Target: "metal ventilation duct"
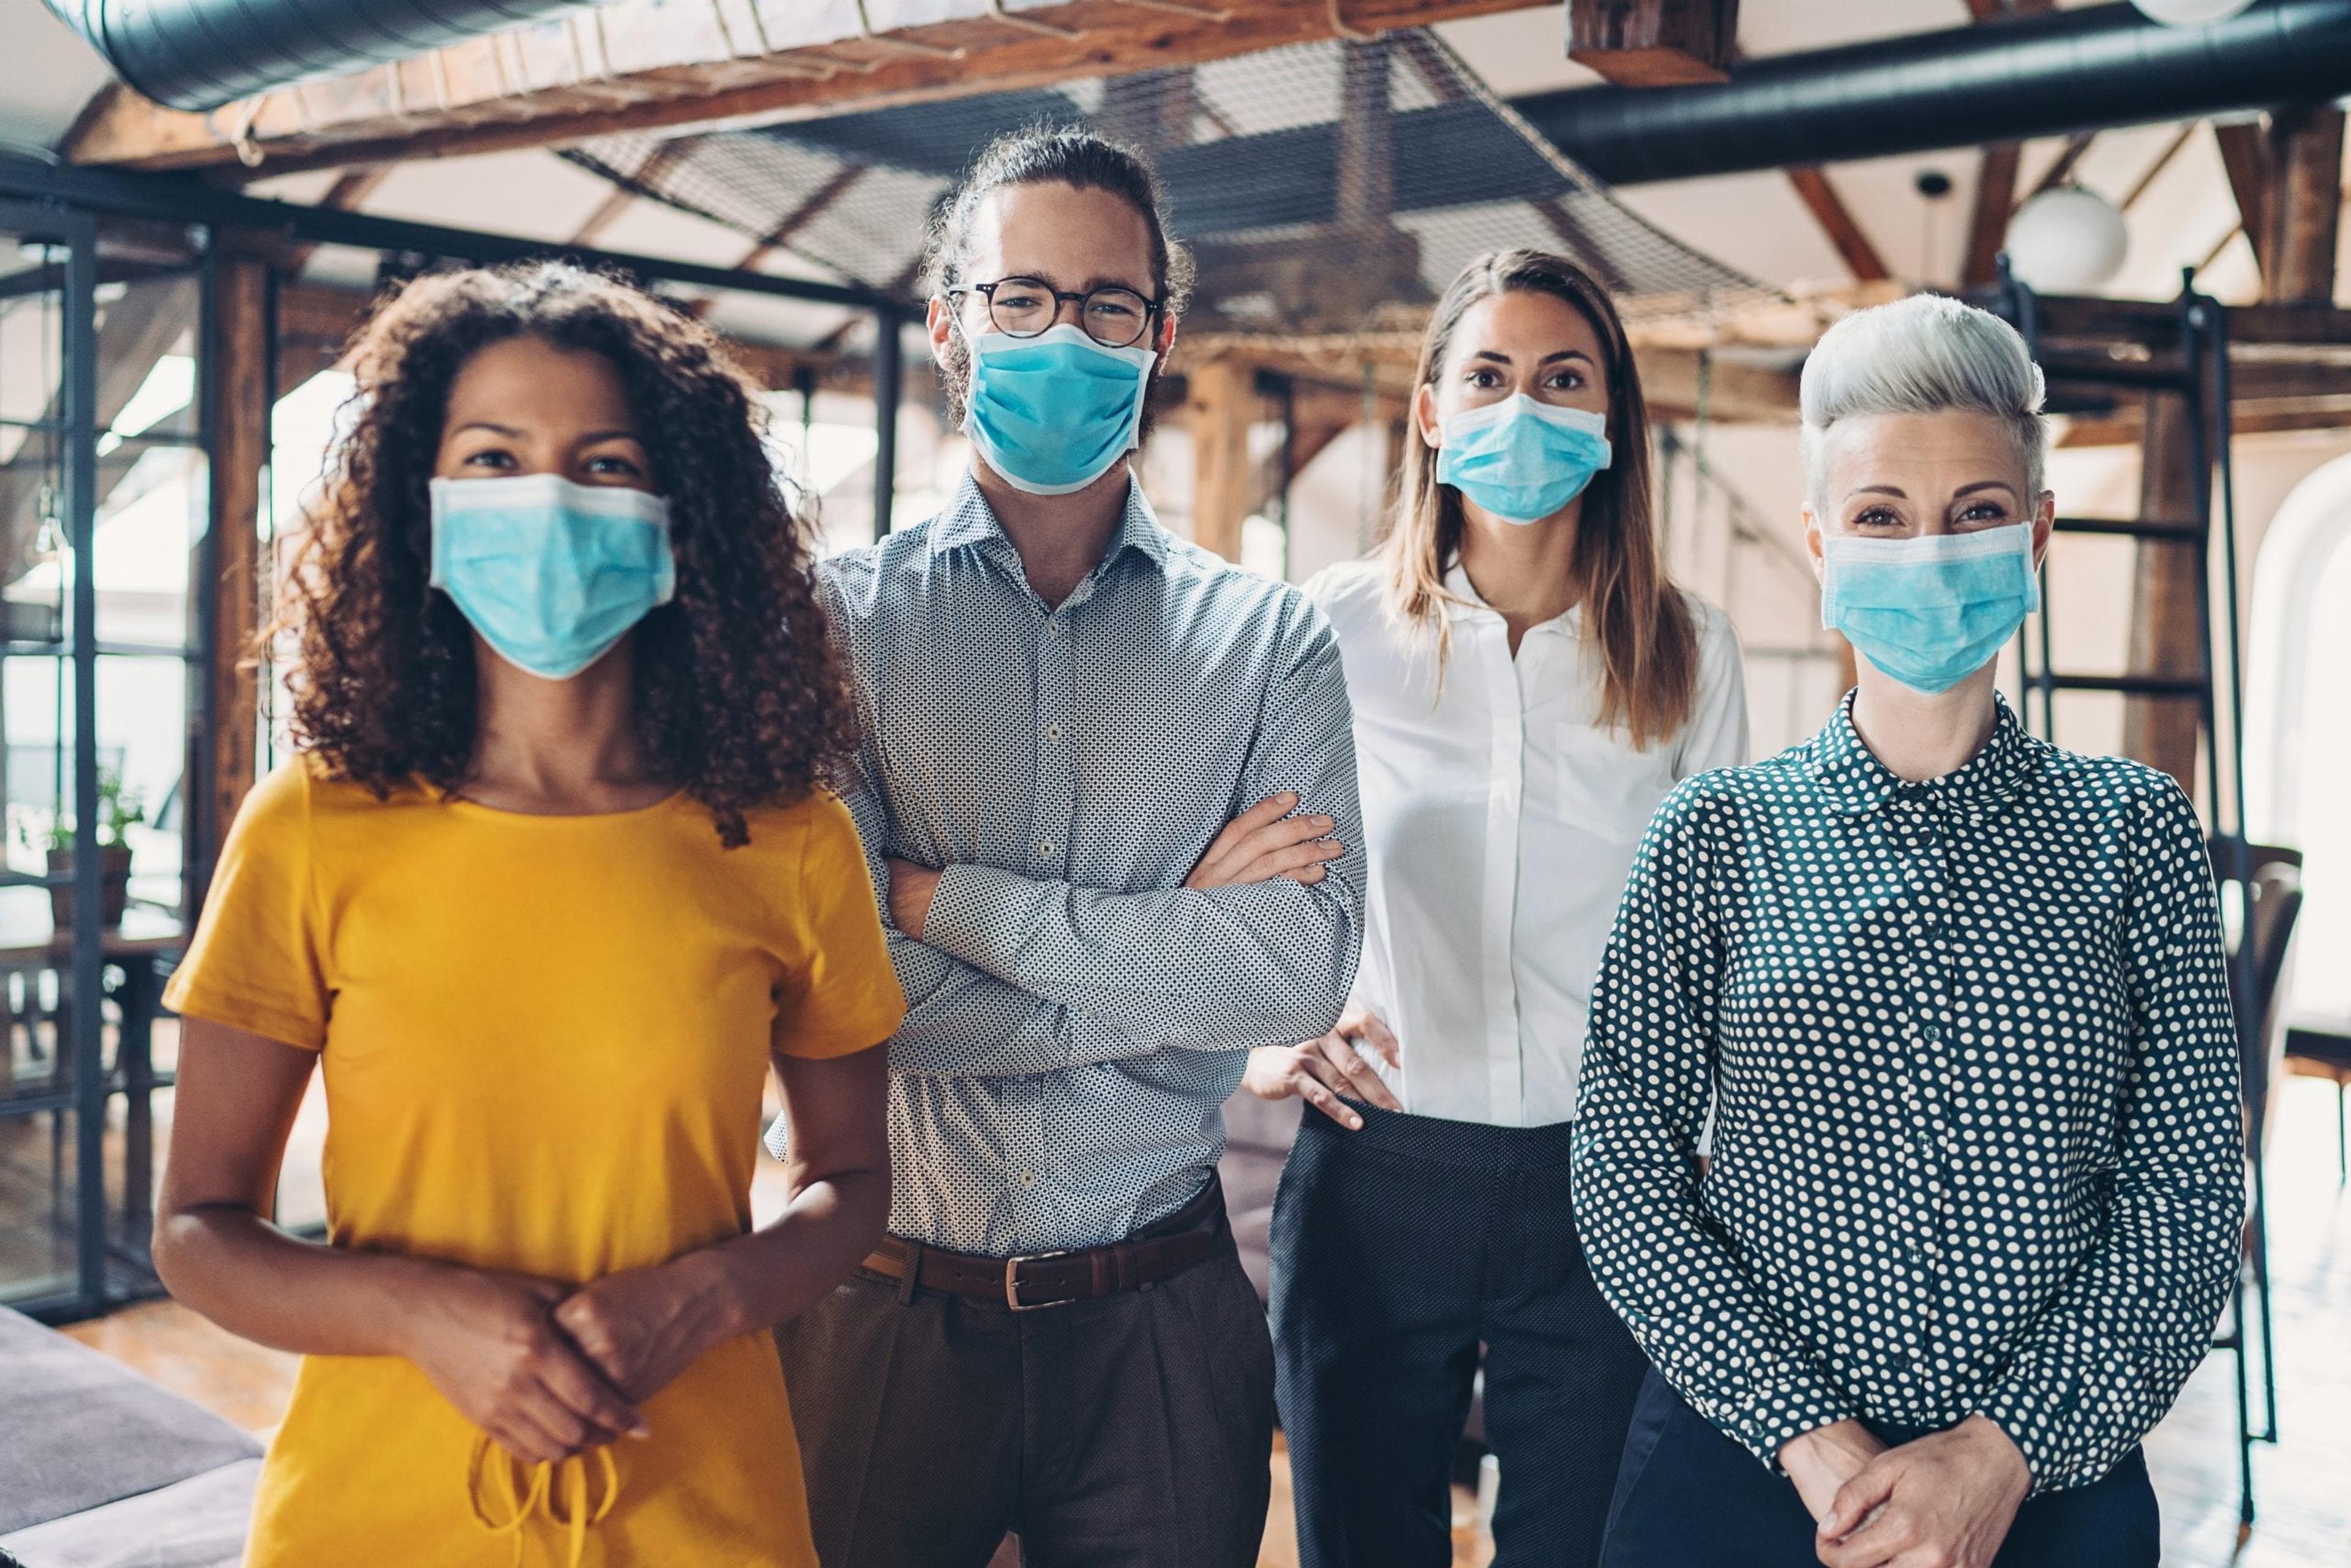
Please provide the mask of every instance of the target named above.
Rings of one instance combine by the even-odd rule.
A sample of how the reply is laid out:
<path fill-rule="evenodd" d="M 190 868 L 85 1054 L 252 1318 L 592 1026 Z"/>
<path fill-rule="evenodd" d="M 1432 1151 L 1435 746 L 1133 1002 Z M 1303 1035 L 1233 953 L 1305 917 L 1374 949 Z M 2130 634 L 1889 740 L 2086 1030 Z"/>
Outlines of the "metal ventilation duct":
<path fill-rule="evenodd" d="M 1578 163 L 1604 181 L 1623 184 L 1886 156 L 2337 99 L 2351 90 L 2351 4 L 2344 0 L 2266 0 L 2231 19 L 2198 28 L 2156 24 L 2128 4 L 2062 10 L 1947 31 L 1742 62 L 1724 85 L 1573 89 L 1515 99 L 1512 105 Z"/>
<path fill-rule="evenodd" d="M 186 110 L 205 110 L 303 78 L 351 73 L 390 61 L 413 57 L 466 38 L 509 30 L 572 10 L 590 8 L 578 0 L 46 0 L 51 10 L 89 40 L 124 82 L 152 100 Z"/>

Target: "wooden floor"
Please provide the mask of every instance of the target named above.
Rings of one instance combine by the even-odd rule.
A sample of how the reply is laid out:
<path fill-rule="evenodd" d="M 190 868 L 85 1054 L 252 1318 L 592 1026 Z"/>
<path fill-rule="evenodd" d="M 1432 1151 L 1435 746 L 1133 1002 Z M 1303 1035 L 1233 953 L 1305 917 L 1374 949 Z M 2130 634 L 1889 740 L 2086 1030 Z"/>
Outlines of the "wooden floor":
<path fill-rule="evenodd" d="M 2279 1368 L 2281 1442 L 2255 1448 L 2258 1526 L 2241 1549 L 2237 1541 L 2233 1385 L 2229 1357 L 2217 1354 L 2205 1363 L 2147 1448 L 2164 1511 L 2167 1568 L 2351 1568 L 2351 1192 L 2336 1186 L 2334 1089 L 2325 1082 L 2294 1079 L 2283 1088 L 2270 1166 Z M 266 1432 L 280 1418 L 290 1387 L 294 1358 L 237 1342 L 172 1302 L 134 1306 L 67 1332 L 253 1431 Z M 1286 1455 L 1276 1452 L 1272 1506 L 1260 1568 L 1292 1568 L 1296 1561 Z M 1492 1552 L 1474 1529 L 1474 1509 L 1467 1492 L 1457 1492 L 1456 1564 L 1484 1564 Z M 46 1176 L 46 1139 L 15 1155 L 37 1157 Z"/>

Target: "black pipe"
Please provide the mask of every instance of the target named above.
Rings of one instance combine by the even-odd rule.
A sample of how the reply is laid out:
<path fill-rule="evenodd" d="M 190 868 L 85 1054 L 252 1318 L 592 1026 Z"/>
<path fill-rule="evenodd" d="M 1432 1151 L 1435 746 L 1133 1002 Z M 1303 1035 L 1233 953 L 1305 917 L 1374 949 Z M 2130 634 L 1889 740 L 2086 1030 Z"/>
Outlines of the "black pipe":
<path fill-rule="evenodd" d="M 278 235 L 286 239 L 486 264 L 557 256 L 588 267 L 716 289 L 743 291 L 918 318 L 922 306 L 861 285 L 830 283 L 774 273 L 719 267 L 407 221 L 367 213 L 304 205 L 248 196 L 208 183 L 191 173 L 159 174 L 81 165 L 56 165 L 0 152 L 0 197 L 167 221 L 251 229 Z"/>
<path fill-rule="evenodd" d="M 2128 4 L 2055 11 L 1961 28 L 1742 62 L 1725 84 L 1572 89 L 1516 99 L 1512 106 L 1577 162 L 1608 183 L 1627 184 L 1893 155 L 2335 99 L 2351 90 L 2351 4 L 2342 0 L 2265 0 L 2233 18 L 2198 28 L 2155 23 Z"/>
<path fill-rule="evenodd" d="M 502 32 L 585 7 L 579 0 L 46 0 L 51 10 L 90 42 L 120 78 L 148 99 L 182 110 L 208 110 L 267 89 L 310 78 L 345 74 L 421 55 L 468 38 Z"/>

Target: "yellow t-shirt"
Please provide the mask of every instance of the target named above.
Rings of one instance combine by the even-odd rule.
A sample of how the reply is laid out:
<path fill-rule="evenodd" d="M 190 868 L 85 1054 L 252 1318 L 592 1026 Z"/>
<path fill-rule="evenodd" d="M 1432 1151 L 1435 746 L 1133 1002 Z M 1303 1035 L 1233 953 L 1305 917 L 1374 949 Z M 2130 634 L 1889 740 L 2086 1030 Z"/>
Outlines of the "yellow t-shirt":
<path fill-rule="evenodd" d="M 196 937 L 165 997 L 178 1011 L 321 1052 L 329 1115 L 323 1171 L 332 1243 L 577 1281 L 665 1260 L 746 1231 L 769 1048 L 804 1058 L 848 1054 L 886 1040 L 904 1013 L 852 821 L 831 796 L 749 814 L 750 843 L 726 851 L 705 810 L 682 796 L 644 810 L 586 817 L 525 816 L 411 790 L 381 800 L 299 758 L 269 775 L 246 802 L 223 853 Z M 290 1408 L 265 1464 L 247 1564 L 273 1568 L 370 1562 L 509 1568 L 517 1546 L 477 1521 L 467 1476 L 476 1431 L 404 1360 L 312 1356 L 302 1363 Z M 652 1439 L 612 1444 L 618 1500 L 587 1534 L 586 1563 L 814 1566 L 797 1448 L 773 1343 L 763 1333 L 722 1344 L 643 1406 Z M 538 1513 L 520 1529 L 528 1562 L 569 1563 L 572 1533 Z M 554 1479 L 558 1513 L 574 1484 L 603 1491 L 595 1463 Z M 508 1500 L 491 1487 L 478 1494 L 496 1518 Z"/>

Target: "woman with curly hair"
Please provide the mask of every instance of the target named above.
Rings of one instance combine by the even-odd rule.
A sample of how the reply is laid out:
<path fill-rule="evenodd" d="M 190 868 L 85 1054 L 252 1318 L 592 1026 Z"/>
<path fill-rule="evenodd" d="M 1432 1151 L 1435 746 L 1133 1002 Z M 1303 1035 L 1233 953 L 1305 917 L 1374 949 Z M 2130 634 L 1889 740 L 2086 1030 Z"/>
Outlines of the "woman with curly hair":
<path fill-rule="evenodd" d="M 340 448 L 288 597 L 300 647 L 292 714 L 300 753 L 255 789 L 225 845 L 196 938 L 168 994 L 185 1023 L 155 1263 L 175 1296 L 240 1335 L 306 1355 L 262 1475 L 248 1564 L 396 1561 L 454 1568 L 523 1562 L 813 1565 L 793 1427 L 769 1329 L 833 1288 L 878 1239 L 888 1202 L 884 1042 L 904 1011 L 851 819 L 818 782 L 852 730 L 807 552 L 761 444 L 754 394 L 704 329 L 632 288 L 564 266 L 428 276 L 382 308 L 360 340 L 356 424 Z M 270 1224 L 276 1173 L 315 1062 L 325 1074 L 329 1241 L 300 1240 Z M 754 1230 L 748 1199 L 768 1062 L 783 1084 L 792 1198 L 780 1218 Z"/>

